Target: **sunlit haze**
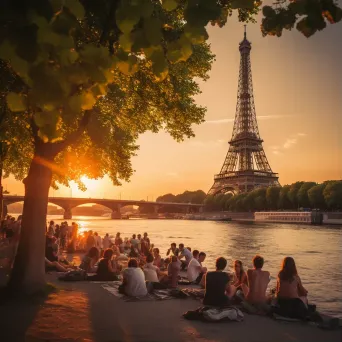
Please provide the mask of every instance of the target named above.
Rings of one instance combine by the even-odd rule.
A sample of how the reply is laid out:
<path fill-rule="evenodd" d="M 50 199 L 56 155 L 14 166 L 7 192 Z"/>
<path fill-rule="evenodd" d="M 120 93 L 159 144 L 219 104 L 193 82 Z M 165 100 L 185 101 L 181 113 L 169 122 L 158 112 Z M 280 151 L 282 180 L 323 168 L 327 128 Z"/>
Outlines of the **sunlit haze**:
<path fill-rule="evenodd" d="M 341 38 L 342 34 L 342 25 L 330 25 L 324 30 L 307 39 L 296 31 L 285 32 L 282 38 L 269 37 L 263 38 L 259 29 L 260 17 L 258 23 L 248 25 L 247 36 L 252 43 L 251 60 L 256 110 L 261 137 L 264 141 L 264 148 L 273 172 L 278 172 L 281 185 L 299 180 L 320 182 L 325 180 L 342 178 L 342 141 L 341 137 L 342 121 L 342 74 L 341 70 L 342 50 Z M 155 200 L 157 196 L 170 192 L 176 194 L 184 191 L 201 189 L 207 192 L 213 182 L 213 175 L 219 172 L 228 149 L 228 142 L 231 136 L 235 112 L 239 66 L 239 58 L 238 43 L 243 39 L 243 25 L 232 18 L 223 29 L 209 27 L 209 32 L 212 49 L 216 56 L 208 81 L 201 83 L 202 94 L 196 97 L 197 103 L 207 107 L 206 122 L 199 126 L 194 127 L 196 137 L 178 144 L 167 134 L 163 132 L 156 134 L 148 132 L 139 138 L 140 149 L 132 161 L 135 172 L 130 183 L 124 183 L 122 187 L 114 187 L 108 178 L 94 180 L 82 179 L 89 190 L 82 192 L 74 185 L 69 189 L 64 187 L 50 192 L 51 196 L 136 199 Z M 24 186 L 11 177 L 4 180 L 4 187 L 12 194 L 24 194 Z"/>

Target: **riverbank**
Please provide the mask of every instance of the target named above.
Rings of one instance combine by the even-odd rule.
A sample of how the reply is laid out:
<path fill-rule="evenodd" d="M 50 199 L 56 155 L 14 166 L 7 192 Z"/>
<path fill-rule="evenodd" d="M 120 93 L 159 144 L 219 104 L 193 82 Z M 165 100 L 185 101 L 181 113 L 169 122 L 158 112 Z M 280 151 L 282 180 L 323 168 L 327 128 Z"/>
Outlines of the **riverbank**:
<path fill-rule="evenodd" d="M 70 283 L 59 282 L 54 275 L 48 275 L 48 280 L 58 287 L 58 292 L 52 294 L 44 301 L 26 301 L 8 302 L 0 306 L 0 341 L 5 342 L 38 341 L 96 341 L 100 342 L 129 341 L 147 341 L 152 342 L 163 341 L 194 341 L 275 342 L 301 341 L 320 342 L 337 342 L 341 340 L 341 330 L 329 331 L 320 330 L 316 327 L 300 323 L 279 322 L 266 317 L 246 315 L 243 322 L 208 323 L 186 320 L 181 316 L 186 311 L 195 309 L 201 305 L 199 301 L 189 298 L 184 300 L 180 299 L 157 301 L 126 302 L 116 297 L 103 289 L 99 283 L 80 282 Z"/>

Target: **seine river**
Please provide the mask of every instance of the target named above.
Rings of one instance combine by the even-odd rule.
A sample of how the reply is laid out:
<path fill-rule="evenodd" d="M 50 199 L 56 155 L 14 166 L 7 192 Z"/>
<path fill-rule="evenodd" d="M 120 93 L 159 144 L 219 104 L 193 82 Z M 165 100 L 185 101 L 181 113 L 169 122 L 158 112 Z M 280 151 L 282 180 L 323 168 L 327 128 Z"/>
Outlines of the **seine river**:
<path fill-rule="evenodd" d="M 309 301 L 316 304 L 319 310 L 324 313 L 342 317 L 342 228 L 326 226 L 311 226 L 280 224 L 252 224 L 229 222 L 194 221 L 178 220 L 140 220 L 136 219 L 124 220 L 112 220 L 107 218 L 95 217 L 75 216 L 72 221 L 78 222 L 82 230 L 90 230 L 97 231 L 102 237 L 106 232 L 113 236 L 119 231 L 123 237 L 130 237 L 133 233 L 137 234 L 147 232 L 151 240 L 160 250 L 160 254 L 164 257 L 171 242 L 182 243 L 194 249 L 206 252 L 207 257 L 204 263 L 210 270 L 214 269 L 215 259 L 219 256 L 227 257 L 231 269 L 234 259 L 240 259 L 246 267 L 252 267 L 252 259 L 255 254 L 261 254 L 265 260 L 264 269 L 270 271 L 272 278 L 270 286 L 274 286 L 283 257 L 291 256 L 295 259 L 298 271 L 304 285 L 309 292 Z M 58 222 L 56 216 L 48 216 Z"/>

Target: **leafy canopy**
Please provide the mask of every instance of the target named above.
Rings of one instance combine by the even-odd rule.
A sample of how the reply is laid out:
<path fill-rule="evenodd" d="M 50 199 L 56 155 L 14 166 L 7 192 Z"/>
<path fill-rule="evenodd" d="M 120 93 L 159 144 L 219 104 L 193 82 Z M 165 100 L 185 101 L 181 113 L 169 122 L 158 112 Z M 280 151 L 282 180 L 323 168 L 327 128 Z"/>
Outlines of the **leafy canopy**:
<path fill-rule="evenodd" d="M 48 155 L 54 160 L 54 180 L 67 185 L 71 179 L 78 181 L 81 188 L 80 176 L 85 175 L 94 178 L 109 174 L 115 184 L 119 184 L 119 179 L 128 180 L 133 171 L 130 162 L 138 147 L 135 143 L 138 135 L 148 130 L 155 132 L 163 128 L 179 141 L 194 134 L 191 125 L 203 122 L 205 109 L 194 103 L 193 96 L 200 92 L 195 78 L 206 79 L 214 58 L 206 41 L 208 37 L 206 27 L 209 23 L 222 27 L 235 9 L 241 21 L 253 21 L 262 3 L 252 0 L 79 0 L 12 0 L 0 3 L 0 54 L 2 83 L 1 87 L 3 122 L 8 128 L 0 131 L 1 146 L 6 148 L 5 172 L 13 172 L 20 179 L 25 173 L 34 154 L 40 153 Z M 265 29 L 264 34 L 274 34 L 274 29 Z M 278 17 L 274 20 L 282 27 L 284 23 Z M 18 81 L 15 85 L 10 81 L 13 77 Z"/>

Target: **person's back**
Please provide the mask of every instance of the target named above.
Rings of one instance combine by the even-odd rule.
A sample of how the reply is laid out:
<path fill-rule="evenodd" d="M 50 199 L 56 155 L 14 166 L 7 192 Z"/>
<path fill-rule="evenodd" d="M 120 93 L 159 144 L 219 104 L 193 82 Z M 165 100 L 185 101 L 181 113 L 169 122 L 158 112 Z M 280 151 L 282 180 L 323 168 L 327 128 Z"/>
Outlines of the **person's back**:
<path fill-rule="evenodd" d="M 249 289 L 246 298 L 248 302 L 252 304 L 265 303 L 267 299 L 266 296 L 266 292 L 270 279 L 270 273 L 267 271 L 263 271 L 262 269 L 264 262 L 263 257 L 257 256 L 253 258 L 254 269 L 249 269 L 247 272 L 248 285 Z"/>
<path fill-rule="evenodd" d="M 105 250 L 110 247 L 111 240 L 110 239 L 108 234 L 105 234 L 107 235 L 103 238 L 102 243 L 104 251 Z"/>
<path fill-rule="evenodd" d="M 173 256 L 170 263 L 169 263 L 167 271 L 168 271 L 168 278 L 170 287 L 175 288 L 178 286 L 178 278 L 181 266 L 181 263 L 177 257 L 178 256 Z"/>
<path fill-rule="evenodd" d="M 292 280 L 284 280 L 278 277 L 277 292 L 277 297 L 286 298 L 299 298 L 299 291 L 298 293 L 299 287 L 300 282 L 298 275 L 294 276 Z"/>
<path fill-rule="evenodd" d="M 147 262 L 144 267 L 144 270 L 143 270 L 145 278 L 146 281 L 155 282 L 159 282 L 158 275 L 157 273 L 158 267 L 154 266 L 153 263 L 154 262 Z"/>
<path fill-rule="evenodd" d="M 216 264 L 216 271 L 210 272 L 205 273 L 205 294 L 203 304 L 207 305 L 220 306 L 224 306 L 229 304 L 229 299 L 226 295 L 226 289 L 229 283 L 229 275 L 225 272 L 223 272 L 227 264 L 227 260 L 221 257 L 217 259 Z"/>
<path fill-rule="evenodd" d="M 123 277 L 125 285 L 124 290 L 124 291 L 126 295 L 135 297 L 139 296 L 143 296 L 147 295 L 147 290 L 145 282 L 145 277 L 143 272 L 140 268 L 136 267 L 127 267 L 123 272 Z"/>

